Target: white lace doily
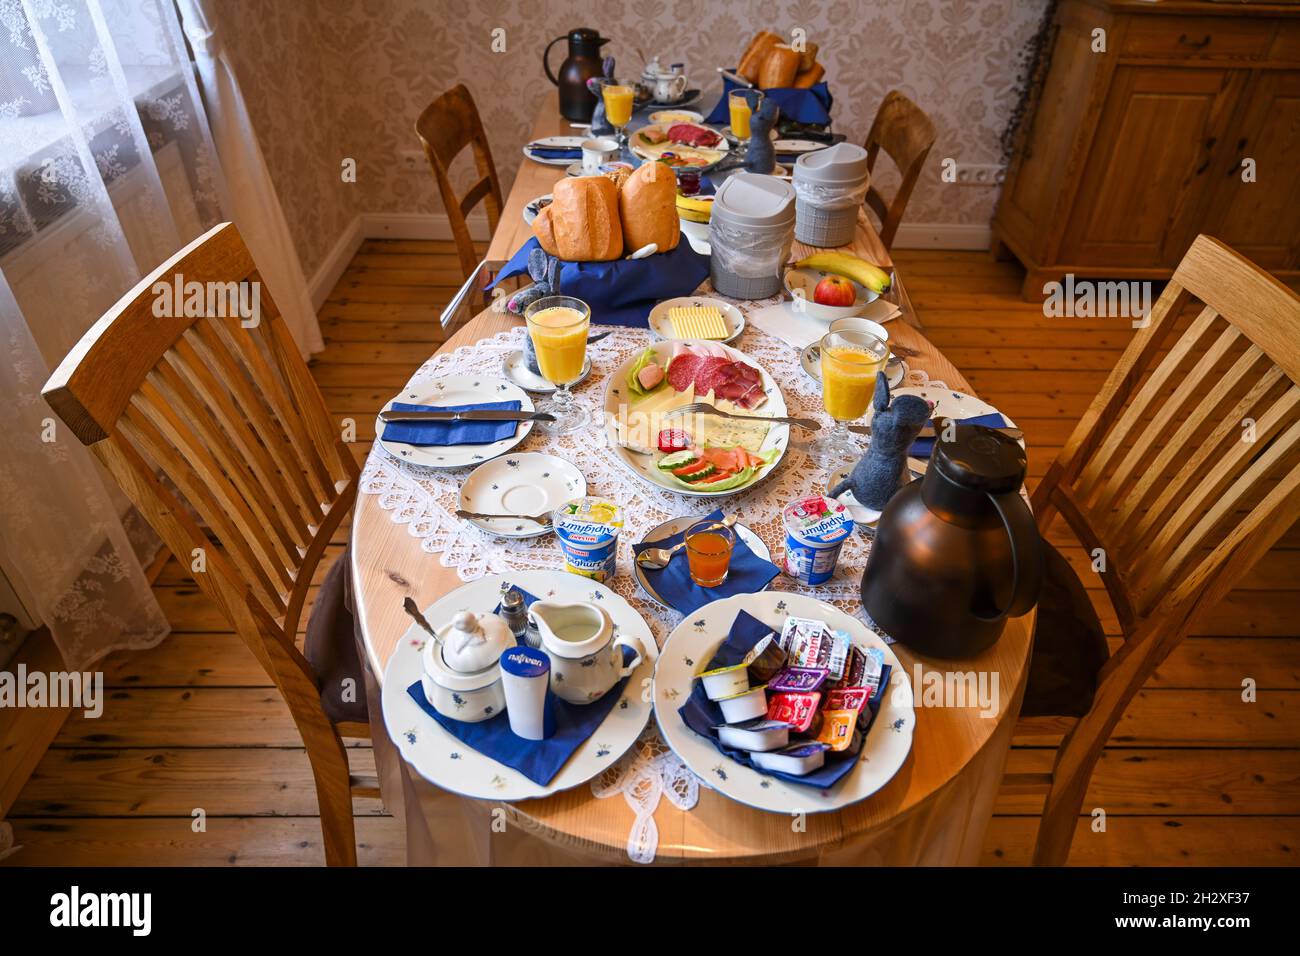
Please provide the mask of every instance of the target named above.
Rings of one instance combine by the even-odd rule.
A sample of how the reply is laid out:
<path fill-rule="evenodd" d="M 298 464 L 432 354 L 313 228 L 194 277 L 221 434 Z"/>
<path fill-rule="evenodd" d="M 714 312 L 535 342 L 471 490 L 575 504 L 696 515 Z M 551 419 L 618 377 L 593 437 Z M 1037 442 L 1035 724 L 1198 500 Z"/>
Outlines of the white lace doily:
<path fill-rule="evenodd" d="M 809 434 L 792 429 L 790 445 L 779 466 L 759 485 L 726 498 L 698 500 L 650 485 L 625 468 L 609 448 L 602 419 L 606 378 L 621 362 L 651 342 L 649 330 L 618 327 L 607 338 L 589 345 L 592 375 L 574 390 L 575 400 L 586 405 L 594 417 L 593 427 L 572 435 L 552 436 L 535 428 L 517 450 L 551 453 L 575 463 L 588 479 L 588 494 L 606 497 L 623 504 L 625 524 L 620 538 L 617 576 L 608 584 L 644 615 L 660 646 L 682 615 L 651 600 L 640 589 L 630 571 L 633 545 L 663 521 L 686 514 L 704 514 L 718 506 L 734 514 L 764 540 L 779 565 L 784 548 L 781 510 L 798 496 L 825 491 L 828 475 L 803 452 Z M 459 489 L 469 469 L 431 470 L 392 458 L 376 442 L 362 472 L 360 491 L 378 497 L 378 504 L 420 541 L 423 549 L 468 582 L 490 574 L 530 569 L 554 569 L 562 563 L 559 547 L 552 535 L 525 540 L 496 538 L 455 517 Z M 658 837 L 652 815 L 662 793 L 683 811 L 694 805 L 699 785 L 658 736 L 653 724 L 634 749 L 592 787 L 599 797 L 622 791 L 636 815 L 628 845 L 629 856 L 638 863 L 653 860 Z M 750 324 L 732 345 L 764 367 L 781 388 L 790 416 L 811 417 L 830 425 L 821 405 L 820 386 L 805 375 L 799 364 L 799 350 Z M 526 329 L 520 327 L 431 358 L 411 377 L 410 386 L 453 373 L 503 376 L 503 356 L 522 347 Z M 805 588 L 782 573 L 772 582 L 771 588 L 806 593 L 855 615 L 859 605 L 859 583 L 869 550 L 869 537 L 855 534 L 844 544 L 833 579 L 815 588 Z M 746 311 L 770 303 L 736 303 Z"/>

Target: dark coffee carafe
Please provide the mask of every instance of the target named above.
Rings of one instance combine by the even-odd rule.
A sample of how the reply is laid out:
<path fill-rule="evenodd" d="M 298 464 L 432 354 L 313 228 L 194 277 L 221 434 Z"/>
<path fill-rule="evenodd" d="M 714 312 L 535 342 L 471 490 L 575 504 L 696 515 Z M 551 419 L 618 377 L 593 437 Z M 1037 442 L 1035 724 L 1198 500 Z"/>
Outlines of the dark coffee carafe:
<path fill-rule="evenodd" d="M 596 98 L 587 87 L 587 79 L 602 76 L 602 58 L 600 49 L 610 39 L 601 37 L 597 31 L 586 28 L 578 28 L 550 42 L 543 53 L 543 64 L 546 75 L 559 89 L 559 105 L 561 114 L 569 120 L 579 122 L 590 122 L 596 103 Z M 560 66 L 558 78 L 551 70 L 548 59 L 550 51 L 555 44 L 568 39 L 568 55 Z"/>
<path fill-rule="evenodd" d="M 921 654 L 943 658 L 972 657 L 998 641 L 1007 618 L 1025 614 L 1037 601 L 1043 574 L 1043 547 L 1032 513 L 1019 493 L 1028 461 L 1018 442 L 998 432 L 975 425 L 955 425 L 951 441 L 936 440 L 925 477 L 904 487 L 889 501 L 878 523 L 875 539 L 861 583 L 863 609 L 889 635 Z"/>

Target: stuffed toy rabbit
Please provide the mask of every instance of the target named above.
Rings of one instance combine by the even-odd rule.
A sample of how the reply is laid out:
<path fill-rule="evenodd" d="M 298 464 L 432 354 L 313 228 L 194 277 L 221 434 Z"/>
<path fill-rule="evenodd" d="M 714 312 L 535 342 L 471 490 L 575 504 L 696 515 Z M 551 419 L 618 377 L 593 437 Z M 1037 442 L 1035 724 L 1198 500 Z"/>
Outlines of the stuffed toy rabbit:
<path fill-rule="evenodd" d="M 887 375 L 878 371 L 873 398 L 874 413 L 871 424 L 871 440 L 867 453 L 858 461 L 847 478 L 830 491 L 834 498 L 850 489 L 859 505 L 880 512 L 900 487 L 909 449 L 930 417 L 931 411 L 927 402 L 916 396 L 900 396 L 891 403 Z"/>
<path fill-rule="evenodd" d="M 530 251 L 528 258 L 528 272 L 534 283 L 514 294 L 507 302 L 507 310 L 514 314 L 522 315 L 529 304 L 546 296 L 559 294 L 559 278 L 560 260 L 548 254 L 539 247 Z M 525 357 L 528 368 L 535 374 L 541 374 L 531 336 L 525 334 Z"/>
<path fill-rule="evenodd" d="M 587 80 L 587 87 L 595 96 L 597 101 L 591 120 L 590 132 L 593 137 L 608 136 L 615 133 L 614 127 L 608 122 L 602 92 L 603 84 L 613 81 L 615 66 L 615 58 L 607 55 L 602 62 L 602 77 L 594 77 Z"/>
<path fill-rule="evenodd" d="M 751 117 L 750 124 L 751 133 L 744 162 L 745 169 L 749 172 L 763 174 L 772 174 L 776 166 L 774 148 L 770 133 L 777 123 L 780 111 L 775 101 L 766 97 L 758 112 Z"/>

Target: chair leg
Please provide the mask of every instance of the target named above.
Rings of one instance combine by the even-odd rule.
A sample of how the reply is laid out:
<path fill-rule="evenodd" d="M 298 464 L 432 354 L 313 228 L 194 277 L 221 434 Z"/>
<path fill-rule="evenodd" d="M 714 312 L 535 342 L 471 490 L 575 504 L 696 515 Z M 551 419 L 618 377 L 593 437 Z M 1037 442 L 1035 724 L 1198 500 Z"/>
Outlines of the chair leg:
<path fill-rule="evenodd" d="M 326 862 L 328 866 L 357 866 L 356 843 L 350 775 L 346 753 L 340 738 L 332 733 L 327 740 L 317 733 L 310 734 L 300 725 L 312 769 L 316 787 Z"/>
<path fill-rule="evenodd" d="M 1063 866 L 1067 862 L 1079 815 L 1094 768 L 1113 730 L 1136 692 L 1141 689 L 1164 655 L 1134 653 L 1140 649 L 1130 644 L 1120 650 L 1105 670 L 1091 709 L 1064 738 L 1058 751 L 1052 775 L 1052 784 L 1046 799 L 1033 859 L 1034 866 Z"/>

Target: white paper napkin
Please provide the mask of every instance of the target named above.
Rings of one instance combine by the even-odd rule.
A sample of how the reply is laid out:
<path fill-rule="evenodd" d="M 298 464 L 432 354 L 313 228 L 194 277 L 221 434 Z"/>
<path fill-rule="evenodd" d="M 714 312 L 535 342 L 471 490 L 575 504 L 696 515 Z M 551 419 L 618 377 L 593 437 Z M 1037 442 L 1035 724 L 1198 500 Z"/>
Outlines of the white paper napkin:
<path fill-rule="evenodd" d="M 796 348 L 802 349 L 819 340 L 829 331 L 829 322 L 812 318 L 805 312 L 796 312 L 792 302 L 786 302 L 752 311 L 747 314 L 747 321 Z M 860 316 L 883 324 L 901 315 L 901 311 L 893 303 L 877 298 L 863 307 Z"/>

